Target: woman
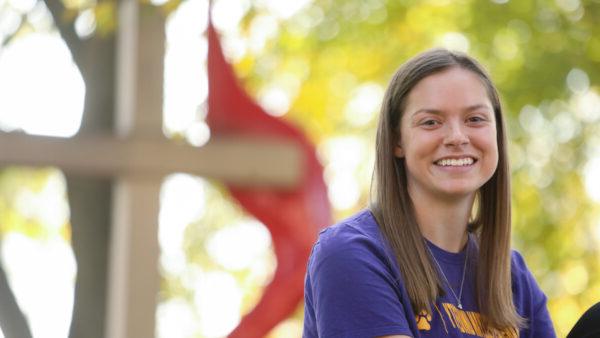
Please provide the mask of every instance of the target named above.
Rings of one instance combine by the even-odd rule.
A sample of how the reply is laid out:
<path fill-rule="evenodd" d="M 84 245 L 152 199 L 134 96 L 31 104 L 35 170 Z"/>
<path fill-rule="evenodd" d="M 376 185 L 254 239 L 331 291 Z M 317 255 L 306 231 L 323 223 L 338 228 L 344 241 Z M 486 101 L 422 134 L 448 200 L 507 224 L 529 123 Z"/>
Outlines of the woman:
<path fill-rule="evenodd" d="M 484 69 L 470 56 L 434 48 L 407 61 L 396 73 L 390 83 L 383 101 L 376 139 L 376 158 L 371 207 L 323 231 L 313 249 L 306 276 L 304 337 L 556 337 L 546 306 L 546 298 L 518 253 L 510 249 L 511 224 L 510 181 L 504 120 L 497 91 Z"/>

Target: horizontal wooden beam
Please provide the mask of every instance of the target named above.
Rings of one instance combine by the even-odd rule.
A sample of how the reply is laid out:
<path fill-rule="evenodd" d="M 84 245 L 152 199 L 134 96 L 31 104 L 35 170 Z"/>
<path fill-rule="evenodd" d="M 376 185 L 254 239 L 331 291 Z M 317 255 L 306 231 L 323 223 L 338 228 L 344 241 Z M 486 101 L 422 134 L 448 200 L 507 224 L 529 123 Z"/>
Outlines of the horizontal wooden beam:
<path fill-rule="evenodd" d="M 60 138 L 30 135 L 19 133 L 0 133 L 0 165 L 56 166 L 66 172 L 98 176 L 147 176 L 151 177 L 162 176 L 177 172 L 182 172 L 218 180 L 240 186 L 269 186 L 281 188 L 291 188 L 299 183 L 303 165 L 303 158 L 299 147 L 290 142 L 272 138 L 238 137 L 227 137 L 213 138 L 203 147 L 195 147 L 166 139 L 118 139 L 111 135 L 83 136 L 76 136 L 72 138 Z"/>

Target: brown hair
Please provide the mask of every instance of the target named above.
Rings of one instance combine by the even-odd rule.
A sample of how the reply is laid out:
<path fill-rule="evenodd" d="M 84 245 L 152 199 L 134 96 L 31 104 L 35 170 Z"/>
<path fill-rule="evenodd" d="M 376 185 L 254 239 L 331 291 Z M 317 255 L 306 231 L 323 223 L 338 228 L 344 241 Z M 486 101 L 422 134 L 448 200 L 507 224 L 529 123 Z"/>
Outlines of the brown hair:
<path fill-rule="evenodd" d="M 400 137 L 400 122 L 409 93 L 416 84 L 426 77 L 452 67 L 460 67 L 478 75 L 485 87 L 493 107 L 497 127 L 498 165 L 494 175 L 479 189 L 475 204 L 476 218 L 469 225 L 468 230 L 477 234 L 479 245 L 476 294 L 482 317 L 488 330 L 514 328 L 521 328 L 525 320 L 517 314 L 512 298 L 510 254 L 511 220 L 510 175 L 507 154 L 506 129 L 498 93 L 488 74 L 478 62 L 467 55 L 442 49 L 432 49 L 410 59 L 397 70 L 390 82 L 383 100 L 376 138 L 376 158 L 371 193 L 371 209 L 385 238 L 393 251 L 403 277 L 413 310 L 416 314 L 423 310 L 431 311 L 431 305 L 443 291 L 442 284 L 429 255 L 417 222 L 412 202 L 407 189 L 407 177 L 404 159 L 395 157 L 394 150 Z"/>

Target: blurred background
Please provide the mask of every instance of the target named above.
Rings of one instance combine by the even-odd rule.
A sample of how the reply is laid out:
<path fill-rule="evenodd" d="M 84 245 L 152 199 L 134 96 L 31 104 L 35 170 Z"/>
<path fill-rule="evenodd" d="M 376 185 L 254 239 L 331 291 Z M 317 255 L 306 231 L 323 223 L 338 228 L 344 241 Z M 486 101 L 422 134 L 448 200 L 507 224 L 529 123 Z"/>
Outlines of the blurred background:
<path fill-rule="evenodd" d="M 298 126 L 317 147 L 335 221 L 366 207 L 373 163 L 375 126 L 379 107 L 388 79 L 404 60 L 423 50 L 437 45 L 470 53 L 487 67 L 500 90 L 508 120 L 513 184 L 513 246 L 522 253 L 549 300 L 549 309 L 559 336 L 565 336 L 583 311 L 600 299 L 600 24 L 600 0 L 431 0 L 427 1 L 387 0 L 213 0 L 212 20 L 220 36 L 224 52 L 245 89 L 268 113 Z M 158 234 L 161 279 L 156 312 L 156 337 L 225 337 L 254 306 L 273 275 L 277 263 L 268 229 L 241 208 L 231 197 L 221 181 L 174 172 L 162 181 Z M 84 79 L 74 60 L 72 46 L 64 42 L 57 25 L 72 27 L 80 41 L 109 38 L 116 32 L 118 1 L 84 0 L 0 0 L 0 127 L 3 132 L 22 131 L 26 133 L 67 138 L 79 133 L 86 91 L 94 90 L 94 83 Z M 5 166 L 0 169 L 0 250 L 2 267 L 12 292 L 34 338 L 68 338 L 73 314 L 75 280 L 79 270 L 74 257 L 67 180 L 60 169 Z M 143 2 L 166 18 L 163 127 L 165 137 L 200 147 L 211 139 L 210 129 L 205 122 L 208 91 L 206 30 L 209 10 L 207 0 L 156 0 Z M 296 313 L 272 329 L 268 337 L 301 337 L 303 305 L 299 304 Z M 94 61 L 102 64 L 102 52 L 88 51 Z M 59 15 L 48 10 L 59 3 Z"/>

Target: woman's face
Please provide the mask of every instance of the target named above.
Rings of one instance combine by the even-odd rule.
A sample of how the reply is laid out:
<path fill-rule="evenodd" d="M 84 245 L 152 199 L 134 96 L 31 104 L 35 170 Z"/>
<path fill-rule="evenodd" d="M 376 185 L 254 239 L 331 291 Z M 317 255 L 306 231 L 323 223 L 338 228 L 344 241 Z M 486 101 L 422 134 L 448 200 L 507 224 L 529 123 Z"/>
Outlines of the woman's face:
<path fill-rule="evenodd" d="M 395 149 L 395 155 L 405 159 L 409 192 L 412 197 L 425 196 L 442 199 L 473 195 L 481 186 L 491 178 L 497 168 L 498 154 L 496 123 L 492 105 L 487 94 L 486 89 L 478 75 L 468 70 L 457 67 L 453 67 L 431 75 L 418 82 L 409 94 L 400 124 L 401 139 Z"/>

